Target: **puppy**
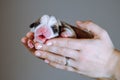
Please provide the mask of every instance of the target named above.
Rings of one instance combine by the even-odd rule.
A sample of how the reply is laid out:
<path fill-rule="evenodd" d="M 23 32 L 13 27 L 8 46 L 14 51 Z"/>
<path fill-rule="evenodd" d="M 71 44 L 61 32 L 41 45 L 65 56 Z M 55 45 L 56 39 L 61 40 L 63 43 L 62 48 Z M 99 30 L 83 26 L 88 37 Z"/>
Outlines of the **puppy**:
<path fill-rule="evenodd" d="M 89 33 L 86 31 L 84 31 L 71 25 L 66 23 L 62 21 L 57 20 L 54 16 L 43 15 L 41 18 L 42 19 L 39 19 L 35 22 L 30 25 L 31 31 L 34 32 L 34 40 L 41 43 L 45 43 L 46 40 L 57 37 L 61 37 L 74 38 L 93 38 L 93 35 Z"/>

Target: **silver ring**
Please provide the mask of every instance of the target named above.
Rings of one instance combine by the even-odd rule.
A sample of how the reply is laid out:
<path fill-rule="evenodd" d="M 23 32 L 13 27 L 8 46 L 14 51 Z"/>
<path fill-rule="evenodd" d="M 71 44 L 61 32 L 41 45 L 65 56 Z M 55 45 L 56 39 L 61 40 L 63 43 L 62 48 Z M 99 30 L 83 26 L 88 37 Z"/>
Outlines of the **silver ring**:
<path fill-rule="evenodd" d="M 68 66 L 69 64 L 69 60 L 70 58 L 69 57 L 65 57 L 66 61 L 65 66 Z"/>

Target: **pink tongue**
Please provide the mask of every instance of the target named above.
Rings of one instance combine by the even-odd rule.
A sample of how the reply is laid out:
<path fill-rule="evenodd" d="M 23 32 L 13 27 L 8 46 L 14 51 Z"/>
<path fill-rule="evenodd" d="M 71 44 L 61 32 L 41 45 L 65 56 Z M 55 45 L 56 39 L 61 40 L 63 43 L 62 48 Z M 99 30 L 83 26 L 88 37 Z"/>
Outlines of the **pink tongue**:
<path fill-rule="evenodd" d="M 43 43 L 47 40 L 51 33 L 49 28 L 47 27 L 43 27 L 45 26 L 38 28 L 35 32 L 35 41 L 37 41 Z"/>

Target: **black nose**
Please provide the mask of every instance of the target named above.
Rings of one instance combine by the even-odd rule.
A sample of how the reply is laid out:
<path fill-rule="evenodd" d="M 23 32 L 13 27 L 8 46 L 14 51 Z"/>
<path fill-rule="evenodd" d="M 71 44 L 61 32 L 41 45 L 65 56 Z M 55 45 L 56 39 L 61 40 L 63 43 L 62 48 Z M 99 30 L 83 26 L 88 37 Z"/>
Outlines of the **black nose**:
<path fill-rule="evenodd" d="M 28 27 L 32 28 L 36 28 L 40 23 L 41 22 L 38 22 L 30 24 L 30 26 Z"/>

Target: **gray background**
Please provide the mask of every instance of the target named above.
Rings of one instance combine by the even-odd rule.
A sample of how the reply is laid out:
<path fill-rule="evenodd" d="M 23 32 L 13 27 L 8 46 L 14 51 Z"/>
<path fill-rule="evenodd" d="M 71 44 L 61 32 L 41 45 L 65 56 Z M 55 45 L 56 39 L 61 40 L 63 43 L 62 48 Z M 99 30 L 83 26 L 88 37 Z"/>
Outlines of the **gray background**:
<path fill-rule="evenodd" d="M 31 55 L 29 51 L 24 48 L 20 41 L 20 40 L 29 30 L 28 25 L 37 19 L 44 14 L 48 14 L 53 15 L 60 19 L 61 20 L 65 21 L 74 25 L 76 20 L 92 20 L 96 23 L 102 27 L 107 30 L 116 48 L 120 49 L 120 31 L 119 33 L 120 27 L 120 0 L 0 0 L 0 80 L 92 80 L 89 78 L 87 78 L 76 73 L 66 71 L 53 68 L 49 66 L 42 61 L 38 59 Z"/>

